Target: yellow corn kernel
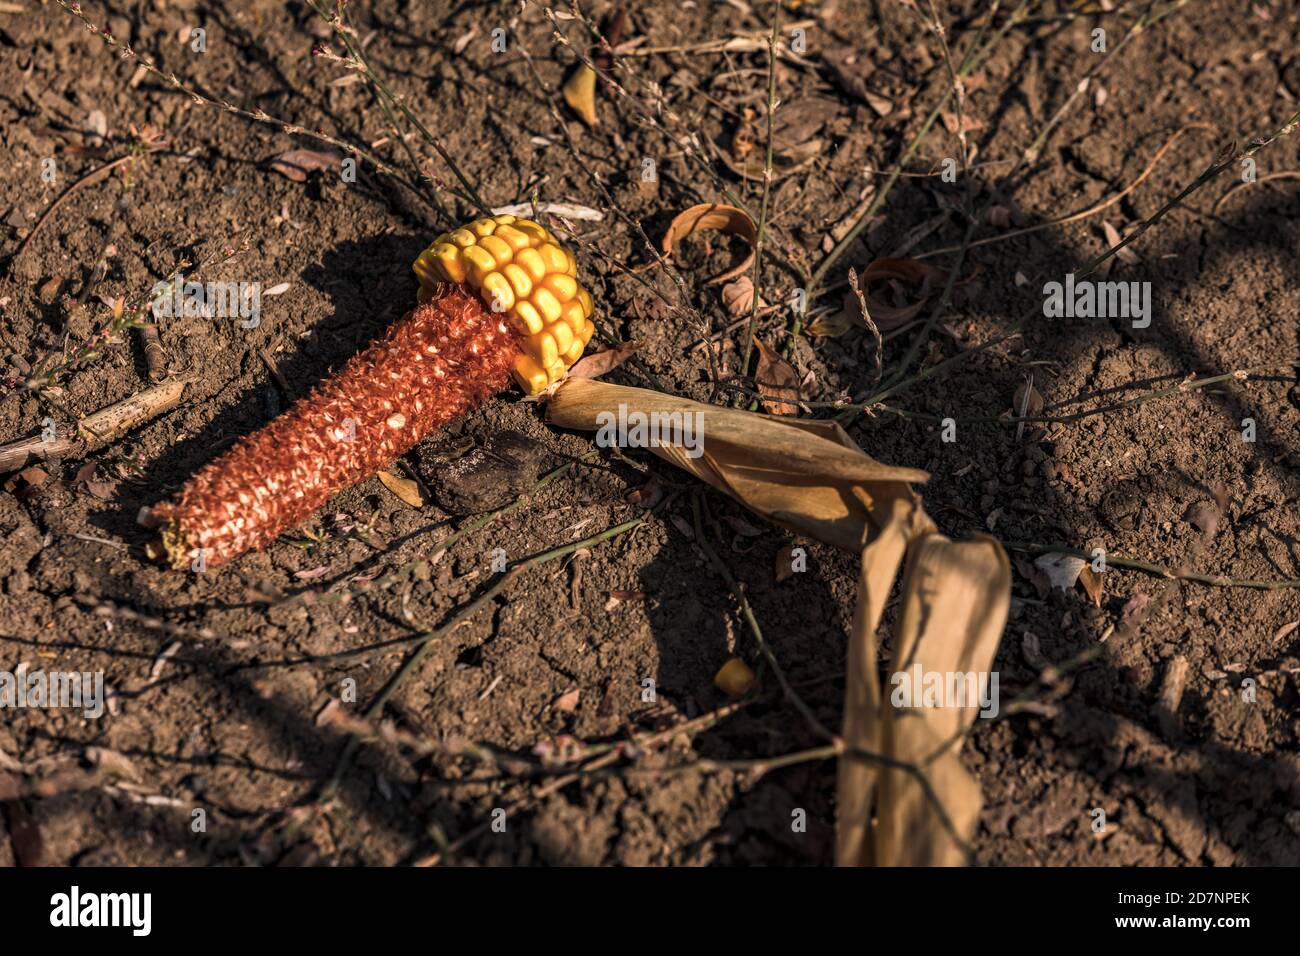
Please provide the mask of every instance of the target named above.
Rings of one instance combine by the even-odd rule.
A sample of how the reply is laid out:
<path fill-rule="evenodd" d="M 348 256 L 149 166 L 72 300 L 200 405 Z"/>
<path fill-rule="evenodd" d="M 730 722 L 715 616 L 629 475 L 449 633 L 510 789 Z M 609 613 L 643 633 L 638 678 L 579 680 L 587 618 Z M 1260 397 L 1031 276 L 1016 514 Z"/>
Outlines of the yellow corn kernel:
<path fill-rule="evenodd" d="M 756 676 L 746 663 L 738 658 L 731 658 L 721 668 L 714 677 L 715 686 L 729 696 L 738 699 L 744 697 L 753 686 Z"/>
<path fill-rule="evenodd" d="M 580 301 L 575 299 L 564 304 L 562 316 L 563 320 L 575 334 L 580 332 L 585 322 L 585 317 Z"/>
<path fill-rule="evenodd" d="M 517 320 L 516 325 L 521 331 L 530 336 L 541 332 L 545 326 L 543 319 L 531 302 L 524 300 L 518 300 L 511 311 L 511 316 Z"/>
<path fill-rule="evenodd" d="M 584 317 L 589 318 L 594 309 L 593 302 L 589 293 L 579 285 L 577 296 L 582 305 Z"/>
<path fill-rule="evenodd" d="M 560 303 L 567 303 L 575 297 L 577 290 L 577 282 L 571 275 L 558 273 L 550 273 L 542 280 L 542 286 L 551 292 Z"/>
<path fill-rule="evenodd" d="M 525 352 L 532 356 L 545 368 L 553 364 L 559 358 L 554 337 L 548 331 L 541 331 L 527 337 L 522 344 Z"/>
<path fill-rule="evenodd" d="M 491 219 L 484 218 L 476 220 L 467 227 L 480 239 L 487 237 L 492 235 L 496 227 L 496 223 Z"/>
<path fill-rule="evenodd" d="M 571 346 L 575 338 L 571 329 L 564 321 L 559 321 L 548 327 L 548 330 L 555 340 L 557 350 L 560 355 L 566 354 Z"/>
<path fill-rule="evenodd" d="M 567 275 L 576 278 L 577 270 L 577 265 L 575 256 L 570 250 L 562 246 L 560 246 L 568 261 Z"/>
<path fill-rule="evenodd" d="M 594 334 L 595 330 L 594 326 L 589 320 L 586 321 L 582 330 L 579 334 L 579 340 L 583 342 L 584 346 L 590 341 Z"/>
<path fill-rule="evenodd" d="M 561 304 L 549 290 L 540 286 L 533 289 L 530 299 L 548 326 L 558 321 L 561 316 Z"/>
<path fill-rule="evenodd" d="M 462 248 L 470 247 L 476 243 L 477 237 L 469 229 L 462 227 L 450 233 L 448 238 L 456 245 Z"/>
<path fill-rule="evenodd" d="M 495 260 L 499 267 L 511 262 L 515 250 L 505 241 L 494 235 L 480 239 L 478 245 L 489 252 Z"/>
<path fill-rule="evenodd" d="M 533 283 L 527 272 L 517 264 L 512 263 L 502 267 L 501 273 L 509 282 L 517 298 L 526 298 L 531 291 Z"/>
<path fill-rule="evenodd" d="M 413 270 L 420 279 L 422 284 L 429 284 L 441 280 L 441 275 L 429 250 L 422 254 L 413 265 Z"/>
<path fill-rule="evenodd" d="M 516 217 L 510 214 L 498 214 L 493 217 L 493 221 L 500 225 L 507 225 L 515 222 Z"/>
<path fill-rule="evenodd" d="M 512 224 L 514 228 L 528 235 L 536 245 L 551 241 L 552 237 L 546 229 L 534 221 L 525 219 L 519 219 Z"/>
<path fill-rule="evenodd" d="M 570 366 L 580 359 L 584 351 L 585 345 L 580 338 L 575 338 L 572 343 L 568 351 L 564 354 L 563 358 L 566 364 Z"/>
<path fill-rule="evenodd" d="M 556 361 L 547 367 L 548 382 L 552 384 L 564 378 L 567 373 L 567 367 L 561 358 L 557 357 Z"/>
<path fill-rule="evenodd" d="M 475 285 L 480 287 L 486 275 L 496 270 L 497 263 L 493 256 L 486 250 L 478 246 L 471 246 L 461 251 L 461 258 L 466 264 L 469 277 Z"/>
<path fill-rule="evenodd" d="M 516 303 L 514 292 L 510 284 L 500 272 L 493 272 L 485 276 L 481 288 L 481 295 L 493 312 L 502 313 L 509 311 Z"/>
<path fill-rule="evenodd" d="M 541 245 L 538 250 L 546 268 L 546 273 L 562 273 L 567 272 L 569 265 L 569 260 L 559 246 L 550 241 Z"/>
<path fill-rule="evenodd" d="M 528 355 L 521 354 L 515 360 L 513 370 L 516 379 L 524 391 L 531 394 L 539 392 L 546 388 L 549 383 L 547 373 L 544 368 Z"/>
<path fill-rule="evenodd" d="M 534 283 L 540 282 L 548 272 L 541 254 L 535 249 L 527 249 L 517 253 L 513 261 L 524 269 Z"/>
<path fill-rule="evenodd" d="M 504 241 L 511 249 L 513 254 L 531 246 L 531 240 L 525 233 L 521 232 L 510 225 L 499 225 L 494 234 L 494 238 Z"/>
<path fill-rule="evenodd" d="M 442 243 L 433 248 L 433 257 L 436 264 L 441 270 L 447 280 L 459 283 L 465 281 L 465 268 L 461 258 L 461 250 L 456 246 L 450 243 Z"/>

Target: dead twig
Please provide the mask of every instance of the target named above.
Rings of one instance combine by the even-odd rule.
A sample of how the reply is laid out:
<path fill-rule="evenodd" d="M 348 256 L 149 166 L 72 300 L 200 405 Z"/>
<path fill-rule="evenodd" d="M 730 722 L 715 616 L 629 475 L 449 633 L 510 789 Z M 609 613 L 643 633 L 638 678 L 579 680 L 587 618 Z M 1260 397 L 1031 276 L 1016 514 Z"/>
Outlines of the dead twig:
<path fill-rule="evenodd" d="M 74 458 L 105 445 L 154 417 L 176 406 L 188 382 L 184 379 L 173 379 L 145 390 L 87 416 L 78 423 L 72 435 L 32 438 L 0 446 L 0 472 L 14 471 L 35 462 L 51 458 Z"/>

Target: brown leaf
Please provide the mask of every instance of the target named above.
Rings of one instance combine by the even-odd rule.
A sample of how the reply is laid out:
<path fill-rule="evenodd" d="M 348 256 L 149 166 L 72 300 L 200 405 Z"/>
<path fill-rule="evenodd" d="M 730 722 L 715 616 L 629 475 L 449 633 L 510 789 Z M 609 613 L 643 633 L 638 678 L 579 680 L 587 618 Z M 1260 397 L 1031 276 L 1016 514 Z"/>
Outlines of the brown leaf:
<path fill-rule="evenodd" d="M 31 500 L 42 494 L 45 486 L 50 480 L 49 474 L 42 468 L 38 466 L 30 466 L 20 471 L 6 480 L 3 489 L 21 500 Z"/>
<path fill-rule="evenodd" d="M 595 95 L 597 74 L 592 68 L 580 62 L 574 68 L 565 82 L 562 91 L 565 101 L 586 126 L 595 127 L 598 122 L 595 105 Z"/>
<path fill-rule="evenodd" d="M 599 378 L 621 365 L 640 349 L 640 344 L 636 342 L 625 342 L 582 357 L 569 371 L 569 377 L 592 379 Z"/>
<path fill-rule="evenodd" d="M 859 284 L 867 303 L 868 311 L 880 332 L 887 332 L 905 325 L 919 315 L 932 295 L 946 284 L 948 275 L 945 271 L 921 261 L 907 258 L 881 258 L 869 263 L 859 274 Z M 891 304 L 882 297 L 880 292 L 873 293 L 870 286 L 874 283 L 890 283 L 898 290 L 915 300 L 902 305 Z M 856 297 L 851 290 L 844 297 L 843 310 L 851 318 L 861 312 Z M 862 324 L 859 317 L 856 324 Z"/>
<path fill-rule="evenodd" d="M 1118 231 L 1107 221 L 1103 220 L 1101 224 L 1108 247 L 1113 248 L 1123 241 Z M 1121 261 L 1129 265 L 1140 263 L 1140 258 L 1131 246 L 1126 246 L 1116 252 L 1116 257 Z"/>
<path fill-rule="evenodd" d="M 1047 576 L 1051 587 L 1068 591 L 1073 588 L 1086 564 L 1084 560 L 1075 556 L 1053 552 L 1038 557 L 1033 564 Z"/>
<path fill-rule="evenodd" d="M 576 688 L 569 691 L 557 698 L 554 705 L 557 710 L 566 713 L 571 713 L 576 710 L 580 699 L 581 690 Z"/>
<path fill-rule="evenodd" d="M 721 297 L 725 310 L 733 317 L 738 317 L 750 314 L 754 304 L 754 290 L 753 283 L 749 276 L 742 276 L 723 286 L 721 292 Z M 759 307 L 764 306 L 760 299 Z"/>
<path fill-rule="evenodd" d="M 1018 387 L 1013 398 L 1013 410 L 1016 417 L 1037 417 L 1042 413 L 1044 406 L 1044 399 L 1030 381 L 1026 381 Z"/>
<path fill-rule="evenodd" d="M 113 481 L 87 481 L 85 484 L 86 490 L 93 496 L 102 500 L 108 500 L 112 497 L 117 486 L 117 482 Z"/>
<path fill-rule="evenodd" d="M 756 375 L 759 390 L 766 395 L 797 400 L 801 397 L 799 387 L 799 378 L 794 368 L 777 353 L 770 349 L 756 336 L 753 341 L 758 350 L 758 359 Z M 771 401 L 764 399 L 761 404 L 770 413 L 776 415 L 797 415 L 800 410 L 797 405 L 779 401 Z"/>
<path fill-rule="evenodd" d="M 1090 565 L 1085 565 L 1080 574 L 1079 580 L 1088 596 L 1097 608 L 1101 606 L 1104 589 L 1103 574 L 1094 571 Z"/>
<path fill-rule="evenodd" d="M 624 499 L 630 504 L 634 504 L 643 509 L 648 510 L 653 509 L 664 497 L 663 485 L 656 479 L 652 478 L 645 484 L 628 492 Z"/>
<path fill-rule="evenodd" d="M 394 495 L 413 508 L 423 507 L 424 501 L 417 482 L 410 479 L 402 478 L 389 472 L 380 470 L 377 474 L 380 480 Z"/>
<path fill-rule="evenodd" d="M 839 311 L 820 315 L 813 319 L 805 328 L 806 334 L 818 337 L 836 338 L 845 334 L 853 327 L 861 328 L 865 327 L 860 320 L 860 309 L 856 321 L 854 315 L 847 306 Z"/>
<path fill-rule="evenodd" d="M 41 285 L 38 291 L 38 298 L 42 304 L 48 305 L 53 303 L 56 298 L 63 281 L 63 277 L 55 275 L 51 278 Z"/>
<path fill-rule="evenodd" d="M 1051 582 L 1047 575 L 1033 563 L 1018 555 L 1013 560 L 1017 572 L 1034 587 L 1036 593 L 1039 598 L 1045 597 L 1051 591 Z"/>
<path fill-rule="evenodd" d="M 955 113 L 946 111 L 941 113 L 941 119 L 944 126 L 950 134 L 957 134 L 959 127 L 958 117 Z M 967 114 L 962 116 L 960 125 L 966 133 L 985 128 L 985 124 Z"/>
<path fill-rule="evenodd" d="M 270 161 L 269 168 L 295 182 L 305 182 L 310 172 L 320 169 L 327 169 L 341 166 L 343 155 L 333 151 L 320 151 L 304 149 L 294 149 L 281 154 Z"/>
<path fill-rule="evenodd" d="M 794 544 L 785 546 L 777 551 L 774 561 L 774 574 L 776 583 L 781 583 L 793 576 L 795 572 L 793 568 L 793 556 Z"/>
<path fill-rule="evenodd" d="M 726 204 L 706 203 L 693 206 L 675 216 L 664 237 L 662 245 L 664 254 L 671 257 L 680 240 L 704 231 L 716 230 L 739 236 L 748 244 L 748 252 L 729 269 L 707 280 L 705 284 L 715 284 L 735 278 L 745 272 L 752 263 L 755 255 L 754 246 L 757 240 L 757 227 L 753 220 L 742 210 Z"/>

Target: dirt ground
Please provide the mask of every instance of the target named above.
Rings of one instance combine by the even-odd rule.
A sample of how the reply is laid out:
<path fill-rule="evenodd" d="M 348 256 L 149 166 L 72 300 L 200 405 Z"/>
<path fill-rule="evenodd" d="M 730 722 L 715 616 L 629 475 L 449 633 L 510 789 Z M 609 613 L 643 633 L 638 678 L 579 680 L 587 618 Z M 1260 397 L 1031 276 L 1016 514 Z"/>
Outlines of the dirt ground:
<path fill-rule="evenodd" d="M 189 380 L 180 404 L 103 449 L 46 463 L 0 493 L 0 669 L 104 671 L 115 711 L 95 721 L 60 710 L 6 710 L 0 724 L 0 770 L 52 783 L 5 806 L 0 864 L 391 864 L 439 858 L 456 864 L 829 865 L 834 844 L 835 762 L 809 762 L 761 775 L 731 770 L 651 771 L 686 761 L 773 757 L 819 743 L 779 697 L 729 589 L 693 538 L 688 479 L 646 453 L 596 454 L 413 571 L 471 519 L 454 511 L 455 487 L 414 509 L 373 478 L 339 495 L 304 529 L 207 574 L 169 572 L 146 559 L 139 508 L 166 499 L 207 460 L 287 407 L 413 304 L 413 258 L 453 222 L 363 161 L 354 183 L 326 167 L 295 181 L 268 166 L 282 152 L 323 145 L 201 104 L 117 56 L 58 4 L 26 0 L 0 15 L 0 130 L 9 174 L 0 179 L 0 359 L 5 359 L 0 441 L 19 441 L 125 398 L 150 385 L 138 333 L 118 335 L 38 389 L 23 387 L 33 369 L 60 363 L 109 321 L 114 299 L 138 302 L 179 263 L 247 244 L 201 277 L 288 287 L 265 300 L 259 325 L 191 316 L 159 324 L 168 370 Z M 1115 260 L 1111 278 L 1152 283 L 1152 323 L 1035 317 L 1024 330 L 888 399 L 911 416 L 859 415 L 849 432 L 877 460 L 931 471 L 923 501 L 945 534 L 1079 548 L 1239 581 L 1300 579 L 1300 382 L 1297 179 L 1269 175 L 1300 169 L 1300 135 L 1262 148 L 1253 185 L 1230 171 L 1199 190 Z M 962 753 L 985 794 L 973 852 L 983 865 L 1271 865 L 1300 863 L 1300 589 L 1213 586 L 1111 566 L 1101 598 L 1042 586 L 1031 552 L 1010 549 L 1016 570 L 1011 615 L 996 661 L 1004 702 L 1028 691 L 1032 706 L 978 724 Z M 771 4 L 698 0 L 633 5 L 621 37 L 645 41 L 617 61 L 628 99 L 601 92 L 595 129 L 559 105 L 582 162 L 574 161 L 548 101 L 574 60 L 535 4 L 378 1 L 348 7 L 369 61 L 407 100 L 492 207 L 538 199 L 600 209 L 603 220 L 579 222 L 576 250 L 608 340 L 641 342 L 638 358 L 608 377 L 707 400 L 714 394 L 702 335 L 722 333 L 716 361 L 734 372 L 744 342 L 710 277 L 736 250 L 692 242 L 676 274 L 645 266 L 676 212 L 729 191 L 757 210 L 763 182 L 736 174 L 737 132 L 763 154 L 768 68 L 763 43 L 719 52 L 699 44 L 770 31 Z M 913 373 L 1007 332 L 1043 288 L 1109 246 L 1103 222 L 1123 235 L 1197 178 L 1226 146 L 1277 130 L 1300 106 L 1299 6 L 1289 0 L 1192 1 L 1133 38 L 1075 101 L 1077 82 L 1098 63 L 1092 30 L 1116 44 L 1148 3 L 1046 1 L 1004 37 L 965 86 L 974 201 L 987 212 L 966 255 L 954 300 L 916 357 Z M 785 303 L 895 167 L 928 174 L 960 148 L 943 121 L 902 155 L 949 83 L 936 39 L 902 2 L 786 2 L 785 25 L 803 23 L 804 53 L 779 61 L 775 80 L 796 169 L 776 169 L 761 296 Z M 84 6 L 89 18 L 207 95 L 366 147 L 397 168 L 408 161 L 365 83 L 312 50 L 330 31 L 307 2 L 142 0 Z M 825 725 L 839 726 L 856 559 L 808 540 L 809 572 L 776 582 L 773 562 L 790 537 L 714 493 L 704 503 L 728 534 L 717 543 L 785 670 Z M 347 654 L 443 625 L 490 584 L 494 551 L 518 560 L 640 516 L 647 482 L 687 489 L 634 530 L 528 572 L 427 650 L 381 710 L 390 729 L 442 745 L 431 754 L 371 738 L 350 753 L 336 791 L 323 794 L 349 738 L 327 715 L 370 703 L 409 657 L 411 643 Z M 961 244 L 965 185 L 922 174 L 903 178 L 812 305 L 839 304 L 847 266 Z M 541 474 L 594 450 L 590 435 L 554 430 L 512 389 L 394 466 L 439 490 L 447 459 L 511 429 L 541 444 Z M 858 327 L 839 337 L 791 335 L 789 309 L 761 312 L 759 338 L 788 353 L 807 401 L 861 398 L 872 386 L 872 338 Z M 1065 417 L 1209 375 L 1266 367 L 1267 373 L 1018 431 L 1001 421 L 1029 375 L 1050 416 Z M 518 770 L 653 733 L 658 741 L 573 781 Z M 759 669 L 763 694 L 715 722 L 685 723 L 729 704 L 712 678 L 735 655 Z M 1090 207 L 1132 184 L 1176 131 L 1193 123 L 1136 188 L 1095 216 L 1013 237 L 1006 234 Z M 987 3 L 938 4 L 958 52 L 974 41 Z M 466 469 L 469 488 L 507 502 L 530 489 L 511 471 Z M 998 181 L 1062 107 L 1062 121 L 1016 181 L 995 194 Z M 48 206 L 76 179 L 122 156 L 134 157 L 71 193 L 14 258 Z M 442 185 L 456 177 L 414 134 L 406 143 Z M 886 377 L 904 360 L 914 329 L 884 343 Z M 1161 711 L 1162 690 L 1186 663 L 1186 682 L 1174 714 Z M 558 20 L 580 50 L 590 43 L 577 20 Z M 700 137 L 694 158 L 666 133 Z M 442 192 L 456 221 L 475 210 Z M 958 420 L 953 443 L 929 416 Z M 475 747 L 502 754 L 495 767 L 474 759 Z M 168 145 L 142 156 L 150 134 Z"/>

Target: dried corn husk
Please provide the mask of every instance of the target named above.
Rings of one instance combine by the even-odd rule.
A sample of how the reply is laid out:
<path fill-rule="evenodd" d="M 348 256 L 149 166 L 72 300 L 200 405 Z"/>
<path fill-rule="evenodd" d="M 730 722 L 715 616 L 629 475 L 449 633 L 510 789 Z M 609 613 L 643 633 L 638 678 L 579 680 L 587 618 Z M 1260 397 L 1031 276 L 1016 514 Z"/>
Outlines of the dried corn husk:
<path fill-rule="evenodd" d="M 685 414 L 701 413 L 703 428 L 697 458 L 680 446 L 653 447 L 651 451 L 730 495 L 756 513 L 788 529 L 861 554 L 861 577 L 850 644 L 842 736 L 847 750 L 870 753 L 922 769 L 928 788 L 907 770 L 846 754 L 839 766 L 836 862 L 842 865 L 960 865 L 982 804 L 978 784 L 957 756 L 978 708 L 896 709 L 881 684 L 876 635 L 893 585 L 907 558 L 891 666 L 900 671 L 917 663 L 924 672 L 988 674 L 1009 609 L 1010 563 L 996 539 L 983 536 L 957 543 L 939 534 L 909 483 L 927 481 L 925 471 L 887 466 L 867 456 L 835 423 L 800 421 L 711 406 L 656 392 L 597 381 L 568 379 L 552 396 L 547 417 L 562 427 L 593 430 L 601 426 L 600 413 Z"/>

